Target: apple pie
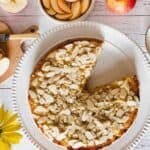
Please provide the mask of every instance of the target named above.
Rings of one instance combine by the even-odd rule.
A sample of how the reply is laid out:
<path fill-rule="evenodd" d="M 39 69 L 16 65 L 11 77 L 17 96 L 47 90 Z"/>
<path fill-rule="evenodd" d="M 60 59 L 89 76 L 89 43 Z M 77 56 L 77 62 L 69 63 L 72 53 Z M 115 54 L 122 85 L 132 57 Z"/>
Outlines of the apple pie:
<path fill-rule="evenodd" d="M 29 101 L 33 117 L 38 127 L 42 132 L 45 135 L 52 141 L 58 144 L 66 147 L 71 150 L 91 150 L 91 149 L 95 150 L 110 144 L 119 137 L 130 127 L 136 116 L 138 109 L 139 99 L 138 82 L 136 76 L 130 76 L 103 86 L 90 90 L 86 89 L 86 84 L 96 63 L 98 57 L 101 50 L 102 41 L 91 39 L 87 39 L 85 40 L 82 39 L 78 40 L 70 40 L 55 47 L 39 61 L 31 76 L 29 91 Z"/>

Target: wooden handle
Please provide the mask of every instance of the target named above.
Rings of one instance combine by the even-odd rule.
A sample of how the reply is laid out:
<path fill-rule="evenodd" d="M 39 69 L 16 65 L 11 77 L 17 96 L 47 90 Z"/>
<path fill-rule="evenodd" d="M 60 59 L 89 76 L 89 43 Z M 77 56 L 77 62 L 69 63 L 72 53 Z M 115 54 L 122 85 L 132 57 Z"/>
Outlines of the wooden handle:
<path fill-rule="evenodd" d="M 25 33 L 23 34 L 14 34 L 10 35 L 9 39 L 12 40 L 19 40 L 30 39 L 34 39 L 39 37 L 41 35 L 38 33 Z"/>

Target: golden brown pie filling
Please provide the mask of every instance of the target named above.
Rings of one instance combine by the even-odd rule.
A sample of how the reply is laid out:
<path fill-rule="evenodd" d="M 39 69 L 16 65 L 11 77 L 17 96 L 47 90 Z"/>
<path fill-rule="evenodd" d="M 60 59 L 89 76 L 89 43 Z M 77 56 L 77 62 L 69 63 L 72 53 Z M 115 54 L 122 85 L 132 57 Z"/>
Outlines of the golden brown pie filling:
<path fill-rule="evenodd" d="M 130 76 L 103 86 L 94 89 L 90 91 L 85 88 L 86 83 L 91 74 L 91 73 L 101 50 L 102 41 L 91 39 L 87 39 L 85 40 L 82 39 L 78 40 L 68 41 L 55 47 L 47 54 L 43 57 L 37 65 L 31 77 L 29 92 L 29 100 L 33 117 L 39 129 L 51 140 L 56 143 L 64 146 L 69 149 L 88 150 L 95 150 L 110 144 L 119 137 L 129 128 L 137 114 L 139 100 L 138 91 L 138 82 L 135 76 Z"/>

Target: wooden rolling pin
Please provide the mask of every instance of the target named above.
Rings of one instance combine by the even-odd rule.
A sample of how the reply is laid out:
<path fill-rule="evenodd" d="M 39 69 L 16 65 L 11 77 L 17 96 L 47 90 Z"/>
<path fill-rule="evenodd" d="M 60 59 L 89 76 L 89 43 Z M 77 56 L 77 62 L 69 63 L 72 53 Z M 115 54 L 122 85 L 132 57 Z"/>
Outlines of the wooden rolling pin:
<path fill-rule="evenodd" d="M 40 34 L 38 33 L 25 33 L 21 34 L 0 34 L 0 42 L 5 42 L 9 40 L 18 40 L 33 39 L 38 38 Z"/>

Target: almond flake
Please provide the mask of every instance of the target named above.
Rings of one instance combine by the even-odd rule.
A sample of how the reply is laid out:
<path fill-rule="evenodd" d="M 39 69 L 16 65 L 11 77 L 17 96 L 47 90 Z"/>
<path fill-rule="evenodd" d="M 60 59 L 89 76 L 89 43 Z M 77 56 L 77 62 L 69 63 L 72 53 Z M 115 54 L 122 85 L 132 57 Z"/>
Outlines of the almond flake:
<path fill-rule="evenodd" d="M 37 106 L 34 110 L 34 112 L 35 114 L 44 115 L 48 112 L 47 109 L 46 109 L 42 106 Z"/>
<path fill-rule="evenodd" d="M 43 96 L 47 103 L 50 104 L 54 102 L 54 99 L 51 95 L 45 94 Z"/>

